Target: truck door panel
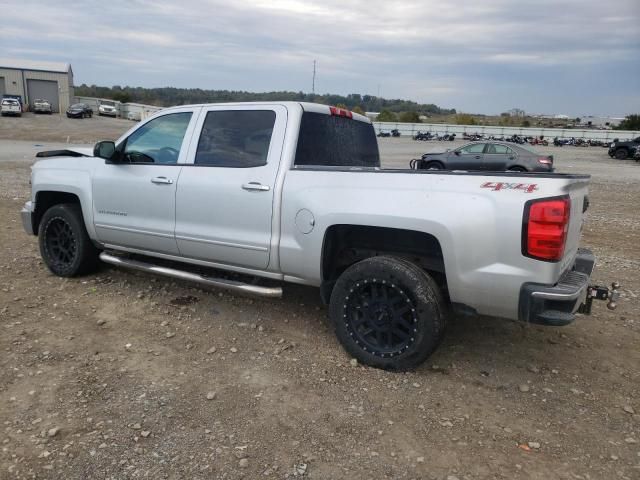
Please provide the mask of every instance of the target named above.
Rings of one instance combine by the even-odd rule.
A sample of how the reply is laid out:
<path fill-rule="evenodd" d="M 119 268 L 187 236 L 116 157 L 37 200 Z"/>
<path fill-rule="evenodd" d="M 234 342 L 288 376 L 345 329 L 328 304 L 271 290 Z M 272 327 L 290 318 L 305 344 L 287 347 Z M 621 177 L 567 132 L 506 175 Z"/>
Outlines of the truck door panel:
<path fill-rule="evenodd" d="M 257 269 L 265 269 L 269 264 L 275 181 L 280 163 L 287 116 L 285 107 L 263 105 L 247 107 L 221 106 L 203 108 L 192 143 L 190 165 L 184 167 L 176 191 L 176 237 L 180 254 L 186 257 Z"/>

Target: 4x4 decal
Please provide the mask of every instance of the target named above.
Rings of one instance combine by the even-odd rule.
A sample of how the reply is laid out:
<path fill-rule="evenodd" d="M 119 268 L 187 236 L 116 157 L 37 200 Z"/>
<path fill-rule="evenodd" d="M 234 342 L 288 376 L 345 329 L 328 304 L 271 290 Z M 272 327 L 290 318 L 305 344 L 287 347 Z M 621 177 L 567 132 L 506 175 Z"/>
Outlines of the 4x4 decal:
<path fill-rule="evenodd" d="M 488 188 L 494 191 L 507 190 L 521 190 L 526 193 L 530 193 L 538 189 L 537 184 L 514 183 L 498 182 L 486 182 L 481 185 L 481 188 Z"/>

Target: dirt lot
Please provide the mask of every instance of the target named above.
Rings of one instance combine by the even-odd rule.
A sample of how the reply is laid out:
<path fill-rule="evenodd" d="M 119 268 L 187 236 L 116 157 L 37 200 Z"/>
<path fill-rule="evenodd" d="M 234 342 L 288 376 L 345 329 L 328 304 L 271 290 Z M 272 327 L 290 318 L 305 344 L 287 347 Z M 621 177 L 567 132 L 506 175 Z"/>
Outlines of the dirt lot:
<path fill-rule="evenodd" d="M 132 124 L 110 119 L 65 120 L 26 117 L 0 120 L 0 148 L 0 270 L 0 448 L 0 479 L 120 479 L 305 478 L 316 479 L 640 479 L 640 248 L 640 164 L 609 160 L 604 149 L 550 147 L 560 171 L 590 172 L 594 177 L 584 241 L 599 256 L 595 281 L 619 280 L 624 287 L 619 309 L 611 313 L 598 303 L 592 315 L 564 328 L 545 328 L 486 318 L 453 318 L 443 345 L 421 369 L 401 375 L 353 365 L 334 338 L 316 290 L 286 285 L 284 300 L 254 300 L 105 266 L 98 274 L 78 279 L 60 279 L 49 274 L 39 258 L 36 239 L 24 234 L 17 214 L 28 193 L 28 172 L 35 151 L 52 146 L 45 142 L 88 141 L 116 136 Z M 400 165 L 434 145 L 401 138 L 380 141 L 386 165 Z"/>

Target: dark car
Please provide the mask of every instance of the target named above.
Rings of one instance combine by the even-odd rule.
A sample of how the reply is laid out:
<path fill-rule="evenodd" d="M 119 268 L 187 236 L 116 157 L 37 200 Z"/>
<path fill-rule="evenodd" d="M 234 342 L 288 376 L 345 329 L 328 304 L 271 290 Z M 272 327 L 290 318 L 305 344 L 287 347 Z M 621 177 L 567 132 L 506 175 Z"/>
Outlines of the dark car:
<path fill-rule="evenodd" d="M 411 167 L 415 169 L 445 170 L 470 170 L 536 172 L 553 172 L 553 156 L 542 155 L 527 145 L 518 145 L 493 142 L 473 142 L 452 150 L 425 154 L 419 159 L 412 160 Z"/>
<path fill-rule="evenodd" d="M 81 103 L 71 105 L 67 110 L 66 114 L 68 118 L 81 118 L 92 117 L 93 111 L 87 104 Z"/>
<path fill-rule="evenodd" d="M 633 157 L 636 150 L 640 149 L 640 136 L 632 140 L 624 141 L 614 140 L 610 145 L 608 152 L 609 156 L 616 159 L 622 160 Z"/>

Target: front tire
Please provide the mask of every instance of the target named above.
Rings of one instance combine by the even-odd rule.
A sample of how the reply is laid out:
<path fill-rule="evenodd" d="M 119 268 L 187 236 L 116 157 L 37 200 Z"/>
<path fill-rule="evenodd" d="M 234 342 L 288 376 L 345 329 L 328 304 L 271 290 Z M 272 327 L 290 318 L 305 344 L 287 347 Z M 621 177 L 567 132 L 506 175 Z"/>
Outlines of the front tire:
<path fill-rule="evenodd" d="M 98 257 L 99 251 L 94 245 L 89 237 L 85 227 L 81 209 L 78 204 L 58 204 L 48 209 L 44 214 L 40 222 L 38 232 L 40 252 L 44 262 L 51 272 L 58 276 L 65 277 L 72 277 L 90 273 L 97 268 L 99 261 Z"/>
<path fill-rule="evenodd" d="M 624 160 L 629 156 L 629 152 L 624 148 L 620 148 L 615 151 L 615 158 L 619 160 Z"/>
<path fill-rule="evenodd" d="M 330 304 L 330 313 L 337 337 L 347 352 L 362 363 L 377 368 L 392 370 L 409 370 L 417 367 L 435 350 L 442 338 L 446 322 L 445 305 L 439 288 L 430 276 L 415 264 L 396 257 L 379 256 L 363 260 L 351 266 L 340 276 L 333 289 Z"/>
<path fill-rule="evenodd" d="M 431 162 L 426 163 L 424 169 L 429 170 L 444 170 L 444 165 L 440 162 L 435 161 L 431 161 Z"/>

